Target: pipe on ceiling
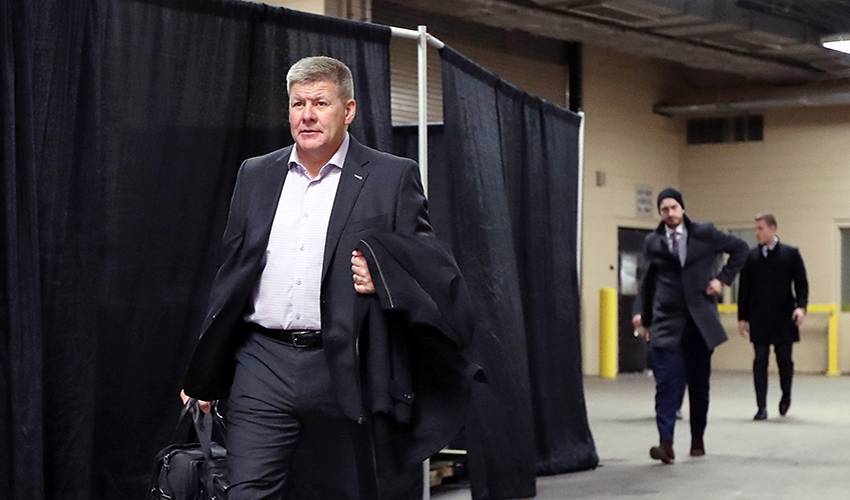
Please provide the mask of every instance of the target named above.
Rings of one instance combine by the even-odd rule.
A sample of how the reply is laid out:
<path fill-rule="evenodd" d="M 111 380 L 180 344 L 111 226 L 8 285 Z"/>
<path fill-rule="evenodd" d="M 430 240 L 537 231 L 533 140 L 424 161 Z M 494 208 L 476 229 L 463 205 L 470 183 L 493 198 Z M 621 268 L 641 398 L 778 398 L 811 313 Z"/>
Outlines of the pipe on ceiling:
<path fill-rule="evenodd" d="M 654 112 L 666 116 L 708 116 L 751 113 L 777 109 L 818 107 L 850 105 L 850 91 L 837 91 L 833 92 L 814 94 L 805 94 L 787 97 L 736 101 L 731 101 L 703 104 L 679 105 L 672 105 L 664 103 L 654 105 Z"/>

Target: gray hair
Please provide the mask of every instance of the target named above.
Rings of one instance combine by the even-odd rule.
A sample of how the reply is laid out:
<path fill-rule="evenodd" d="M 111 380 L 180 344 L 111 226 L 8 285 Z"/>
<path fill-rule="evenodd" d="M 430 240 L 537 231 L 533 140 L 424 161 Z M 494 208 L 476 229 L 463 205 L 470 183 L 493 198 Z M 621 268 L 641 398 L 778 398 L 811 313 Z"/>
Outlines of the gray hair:
<path fill-rule="evenodd" d="M 354 98 L 354 87 L 352 74 L 349 68 L 339 60 L 325 56 L 304 57 L 291 66 L 287 74 L 287 92 L 290 93 L 293 84 L 323 81 L 333 82 L 337 85 L 341 99 L 345 101 Z"/>
<path fill-rule="evenodd" d="M 775 216 L 771 213 L 764 212 L 766 213 L 760 213 L 756 215 L 754 219 L 757 223 L 759 221 L 763 221 L 769 226 L 774 227 L 778 226 Z"/>

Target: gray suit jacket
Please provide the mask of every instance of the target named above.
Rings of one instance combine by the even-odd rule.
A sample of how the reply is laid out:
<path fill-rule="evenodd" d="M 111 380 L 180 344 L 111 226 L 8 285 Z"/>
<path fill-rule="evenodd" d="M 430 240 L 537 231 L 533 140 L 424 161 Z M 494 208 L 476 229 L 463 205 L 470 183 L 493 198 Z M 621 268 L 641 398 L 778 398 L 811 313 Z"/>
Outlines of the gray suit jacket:
<path fill-rule="evenodd" d="M 352 137 L 328 224 L 323 261 L 320 304 L 324 348 L 338 401 L 344 414 L 355 420 L 364 415 L 360 391 L 355 313 L 357 294 L 353 287 L 350 264 L 351 252 L 362 238 L 372 233 L 432 234 L 426 200 L 421 184 L 418 167 L 414 161 L 385 153 L 363 146 Z M 265 262 L 265 252 L 279 199 L 288 171 L 290 146 L 262 156 L 246 160 L 240 168 L 233 192 L 227 223 L 223 238 L 224 258 L 212 285 L 207 315 L 202 325 L 201 334 L 186 374 L 184 388 L 190 396 L 204 400 L 223 399 L 229 392 L 234 369 L 234 353 L 243 339 L 243 316 Z"/>
<path fill-rule="evenodd" d="M 685 223 L 688 231 L 686 260 L 683 268 L 677 257 L 670 252 L 663 223 L 645 238 L 644 249 L 646 271 L 641 285 L 640 296 L 642 308 L 641 317 L 642 324 L 651 330 L 651 343 L 653 347 L 672 348 L 678 347 L 689 316 L 693 319 L 710 350 L 728 339 L 720 322 L 716 298 L 705 294 L 705 290 L 710 280 L 716 278 L 729 286 L 746 261 L 748 248 L 743 240 L 720 231 L 709 223 L 695 223 L 685 216 Z M 719 272 L 716 271 L 718 258 L 722 253 L 729 253 L 729 259 Z"/>

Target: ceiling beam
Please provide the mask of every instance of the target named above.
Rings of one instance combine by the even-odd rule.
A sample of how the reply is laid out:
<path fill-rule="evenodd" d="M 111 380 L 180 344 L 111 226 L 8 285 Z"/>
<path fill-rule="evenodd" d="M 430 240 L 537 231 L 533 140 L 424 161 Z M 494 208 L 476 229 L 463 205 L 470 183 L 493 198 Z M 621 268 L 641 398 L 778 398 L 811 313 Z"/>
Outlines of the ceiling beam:
<path fill-rule="evenodd" d="M 792 82 L 807 81 L 823 78 L 823 74 L 811 69 L 775 60 L 765 59 L 627 28 L 561 12 L 522 5 L 505 0 L 383 0 L 387 2 L 423 12 L 462 19 L 507 30 L 519 30 L 555 39 L 583 42 L 595 46 L 608 48 L 645 57 L 656 58 L 708 70 L 741 75 L 748 79 Z"/>

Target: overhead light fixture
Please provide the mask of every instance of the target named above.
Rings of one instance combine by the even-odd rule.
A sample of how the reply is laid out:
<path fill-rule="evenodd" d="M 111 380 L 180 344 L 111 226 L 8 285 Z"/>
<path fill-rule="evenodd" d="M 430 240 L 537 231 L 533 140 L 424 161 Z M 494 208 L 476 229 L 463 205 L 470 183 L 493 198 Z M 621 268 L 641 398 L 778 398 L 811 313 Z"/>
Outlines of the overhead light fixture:
<path fill-rule="evenodd" d="M 822 46 L 828 49 L 850 54 L 850 33 L 841 33 L 837 34 L 834 34 L 822 37 L 821 42 Z"/>

